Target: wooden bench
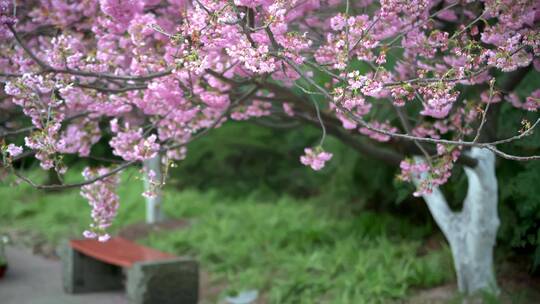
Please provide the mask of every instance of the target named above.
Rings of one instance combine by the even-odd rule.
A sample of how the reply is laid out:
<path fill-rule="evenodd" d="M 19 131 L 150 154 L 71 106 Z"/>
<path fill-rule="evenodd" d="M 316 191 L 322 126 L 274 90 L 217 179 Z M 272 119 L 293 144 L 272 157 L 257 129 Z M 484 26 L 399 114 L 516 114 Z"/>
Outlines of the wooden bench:
<path fill-rule="evenodd" d="M 120 237 L 115 237 L 106 242 L 99 242 L 95 240 L 72 240 L 65 245 L 62 255 L 63 263 L 63 278 L 64 288 L 67 293 L 83 293 L 122 289 L 125 281 L 125 287 L 129 303 L 138 304 L 180 304 L 195 304 L 198 300 L 198 265 L 196 261 L 181 258 L 140 245 Z"/>

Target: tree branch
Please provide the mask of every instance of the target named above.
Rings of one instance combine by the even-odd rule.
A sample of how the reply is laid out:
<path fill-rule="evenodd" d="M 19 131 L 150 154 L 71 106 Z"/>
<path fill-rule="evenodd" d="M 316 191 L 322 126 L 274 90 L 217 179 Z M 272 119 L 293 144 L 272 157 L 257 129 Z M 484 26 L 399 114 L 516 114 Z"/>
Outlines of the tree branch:
<path fill-rule="evenodd" d="M 38 184 L 34 182 L 29 178 L 20 174 L 17 170 L 13 170 L 13 173 L 19 178 L 33 187 L 37 189 L 48 190 L 56 190 L 63 189 L 76 188 L 91 184 L 100 180 L 104 179 L 138 163 L 138 161 L 129 161 L 131 162 L 126 162 L 105 174 L 98 176 L 83 182 L 67 184 L 52 185 Z"/>
<path fill-rule="evenodd" d="M 378 128 L 373 126 L 367 122 L 361 117 L 352 112 L 336 102 L 336 107 L 341 111 L 347 115 L 354 121 L 364 127 L 372 131 L 392 137 L 412 141 L 416 140 L 422 142 L 436 144 L 457 145 L 467 147 L 476 147 L 487 148 L 489 149 L 501 157 L 514 160 L 527 160 L 540 159 L 540 156 L 527 156 L 529 157 L 513 156 L 509 155 L 495 148 L 493 142 L 483 143 L 474 142 L 470 141 L 454 140 L 438 139 L 414 136 L 406 134 L 393 132 Z M 286 62 L 305 80 L 311 85 L 313 86 L 326 97 L 329 101 L 333 99 L 330 93 L 312 80 L 310 77 L 306 76 L 298 66 L 289 59 L 281 56 L 276 56 Z"/>

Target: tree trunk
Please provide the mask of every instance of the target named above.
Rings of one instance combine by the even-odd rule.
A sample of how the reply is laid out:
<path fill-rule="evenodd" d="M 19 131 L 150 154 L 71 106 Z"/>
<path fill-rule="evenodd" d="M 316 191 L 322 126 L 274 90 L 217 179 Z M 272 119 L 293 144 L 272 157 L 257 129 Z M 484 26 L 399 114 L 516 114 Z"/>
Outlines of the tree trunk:
<path fill-rule="evenodd" d="M 493 264 L 493 252 L 495 244 L 497 230 L 500 223 L 497 210 L 497 182 L 495 174 L 495 156 L 491 151 L 474 147 L 468 155 L 478 160 L 478 164 L 473 168 L 464 167 L 468 181 L 468 190 L 461 212 L 453 212 L 449 207 L 440 189 L 435 188 L 432 193 L 423 196 L 432 215 L 448 241 L 452 252 L 458 284 L 459 291 L 468 295 L 474 294 L 481 290 L 494 293 L 498 293 Z M 414 181 L 418 184 L 424 176 L 419 180 Z M 420 157 L 416 161 L 423 161 Z"/>
<path fill-rule="evenodd" d="M 164 216 L 162 210 L 162 195 L 161 186 L 156 186 L 155 183 L 157 182 L 161 183 L 162 179 L 161 162 L 161 158 L 159 155 L 151 159 L 144 161 L 145 175 L 144 181 L 145 191 L 155 192 L 155 196 L 150 197 L 146 197 L 146 222 L 150 224 L 156 223 L 163 220 Z M 155 174 L 154 180 L 149 180 L 148 173 L 151 169 Z"/>

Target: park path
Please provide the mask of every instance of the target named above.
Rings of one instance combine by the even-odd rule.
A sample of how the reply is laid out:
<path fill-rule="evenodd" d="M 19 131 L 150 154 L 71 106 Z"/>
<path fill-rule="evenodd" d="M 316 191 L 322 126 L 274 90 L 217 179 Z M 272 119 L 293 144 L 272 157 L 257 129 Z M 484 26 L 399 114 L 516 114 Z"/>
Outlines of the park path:
<path fill-rule="evenodd" d="M 65 294 L 63 290 L 61 274 L 62 270 L 60 261 L 46 259 L 40 256 L 33 255 L 30 250 L 12 247 L 8 247 L 6 251 L 9 264 L 9 268 L 4 278 L 0 280 L 0 303 L 3 304 L 128 304 L 123 292 L 92 293 L 80 295 L 71 295 Z"/>

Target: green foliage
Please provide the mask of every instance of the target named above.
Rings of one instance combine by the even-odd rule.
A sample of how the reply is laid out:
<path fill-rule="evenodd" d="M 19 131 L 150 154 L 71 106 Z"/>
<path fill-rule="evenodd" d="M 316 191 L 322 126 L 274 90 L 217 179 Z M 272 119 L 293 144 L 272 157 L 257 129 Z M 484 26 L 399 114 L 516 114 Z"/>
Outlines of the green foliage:
<path fill-rule="evenodd" d="M 540 187 L 540 162 L 520 163 L 504 160 L 499 165 L 497 170 L 500 192 L 500 202 L 501 226 L 499 234 L 499 243 L 511 248 L 520 253 L 525 253 L 531 257 L 531 270 L 538 272 L 540 268 Z M 533 122 L 540 118 L 537 112 L 526 113 L 514 109 L 508 104 L 503 104 L 499 121 L 499 138 L 507 138 L 513 136 L 523 128 L 522 120 Z M 540 132 L 537 127 L 534 133 L 522 140 L 505 145 L 500 149 L 511 154 L 518 155 L 540 155 Z M 540 73 L 532 70 L 521 83 L 516 92 L 522 100 L 540 87 Z"/>
<path fill-rule="evenodd" d="M 179 168 L 174 171 L 172 183 L 177 183 L 182 187 L 197 187 L 201 189 L 217 188 L 228 194 L 241 196 L 255 188 L 264 189 L 267 194 L 275 195 L 282 191 L 288 193 L 304 193 L 317 184 L 317 176 L 305 174 L 304 167 L 299 164 L 299 158 L 304 147 L 313 143 L 316 139 L 317 134 L 310 128 L 302 139 L 299 133 L 291 134 L 284 131 L 278 131 L 245 123 L 233 123 L 212 131 L 209 135 L 193 143 L 188 147 L 189 151 L 187 158 L 179 163 Z"/>
<path fill-rule="evenodd" d="M 299 163 L 304 148 L 317 144 L 320 137 L 320 130 L 305 127 L 288 130 L 277 130 L 251 124 L 247 122 L 240 122 L 226 125 L 213 131 L 207 136 L 189 145 L 187 158 L 178 163 L 179 167 L 172 172 L 171 184 L 180 188 L 217 189 L 228 196 L 241 197 L 255 189 L 264 197 L 279 197 L 284 194 L 300 197 L 324 195 L 332 199 L 359 200 L 363 202 L 376 201 L 381 204 L 392 202 L 397 198 L 396 193 L 380 186 L 391 184 L 396 169 L 378 161 L 364 159 L 358 153 L 334 138 L 329 136 L 325 143 L 325 149 L 333 153 L 334 157 L 322 171 L 317 172 Z"/>
<path fill-rule="evenodd" d="M 498 126 L 498 138 L 508 138 L 520 133 L 518 132 L 525 129 L 522 121 L 527 121 L 533 124 L 539 117 L 538 112 L 529 112 L 516 109 L 508 103 L 504 103 L 501 107 L 501 112 L 499 116 Z M 540 133 L 537 128 L 532 135 L 528 136 L 523 139 L 504 146 L 504 151 L 517 155 L 537 153 L 540 148 Z M 534 70 L 528 74 L 516 89 L 515 92 L 523 102 L 533 91 L 540 88 L 540 72 L 534 71 Z"/>
<path fill-rule="evenodd" d="M 504 187 L 501 187 L 501 210 L 502 224 L 499 235 L 508 245 L 522 252 L 528 252 L 532 253 L 532 266 L 533 270 L 537 270 L 540 265 L 540 189 L 540 163 L 536 162 L 532 162 L 524 165 L 523 169 L 519 170 L 512 166 L 499 174 L 504 176 L 507 181 Z"/>
<path fill-rule="evenodd" d="M 283 197 L 273 202 L 260 201 L 253 196 L 240 200 L 225 199 L 216 192 L 211 192 L 201 196 L 198 192 L 185 191 L 174 195 L 176 200 L 183 203 L 165 204 L 167 213 L 192 218 L 192 225 L 190 229 L 153 235 L 146 241 L 149 245 L 168 251 L 196 256 L 205 268 L 230 283 L 227 292 L 232 293 L 243 289 L 256 288 L 266 292 L 271 303 L 314 303 L 326 298 L 328 303 L 357 303 L 384 302 L 392 298 L 403 298 L 411 286 L 425 287 L 440 284 L 447 281 L 452 275 L 451 257 L 447 249 L 433 252 L 421 257 L 417 255 L 421 238 L 426 236 L 430 231 L 429 227 L 415 226 L 407 221 L 387 215 L 370 212 L 365 212 L 358 216 L 340 213 L 337 207 L 320 200 L 298 201 Z"/>

